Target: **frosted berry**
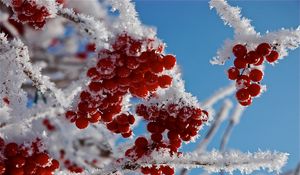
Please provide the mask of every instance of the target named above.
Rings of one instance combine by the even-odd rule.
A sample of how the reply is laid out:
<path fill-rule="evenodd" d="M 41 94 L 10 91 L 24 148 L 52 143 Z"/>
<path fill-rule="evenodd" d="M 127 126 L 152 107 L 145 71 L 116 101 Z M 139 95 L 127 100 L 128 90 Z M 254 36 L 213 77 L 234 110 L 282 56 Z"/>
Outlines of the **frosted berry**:
<path fill-rule="evenodd" d="M 5 148 L 4 151 L 5 156 L 7 157 L 11 157 L 15 156 L 18 152 L 19 151 L 18 146 L 16 143 L 8 143 Z"/>
<path fill-rule="evenodd" d="M 254 97 L 260 94 L 261 88 L 259 84 L 254 84 L 256 83 L 252 84 L 248 87 L 248 91 L 251 96 Z"/>
<path fill-rule="evenodd" d="M 173 68 L 175 66 L 176 62 L 176 58 L 172 55 L 167 55 L 163 57 L 163 65 L 165 69 L 169 70 Z"/>
<path fill-rule="evenodd" d="M 34 155 L 34 159 L 37 165 L 42 166 L 44 166 L 48 164 L 50 160 L 49 156 L 47 155 L 49 154 L 44 153 L 40 153 L 36 155 Z"/>
<path fill-rule="evenodd" d="M 253 64 L 258 62 L 260 58 L 260 54 L 259 56 L 255 51 L 250 51 L 250 53 L 249 51 L 245 57 L 246 62 L 250 64 Z"/>
<path fill-rule="evenodd" d="M 75 123 L 77 127 L 77 128 L 82 129 L 86 128 L 88 125 L 88 120 L 82 117 L 81 117 L 77 119 Z"/>
<path fill-rule="evenodd" d="M 241 57 L 240 58 L 245 56 L 247 54 L 247 50 L 245 46 L 240 44 L 238 44 L 234 46 L 232 50 L 233 54 L 237 57 Z"/>
<path fill-rule="evenodd" d="M 278 52 L 273 50 L 273 52 L 272 50 L 270 54 L 266 56 L 266 60 L 270 63 L 272 63 L 276 61 L 279 57 L 279 56 Z"/>
<path fill-rule="evenodd" d="M 234 61 L 234 66 L 239 69 L 242 69 L 247 67 L 247 61 L 246 63 L 245 59 L 237 57 Z"/>
<path fill-rule="evenodd" d="M 158 78 L 158 83 L 161 88 L 166 88 L 171 85 L 172 81 L 172 77 L 171 77 L 167 75 L 163 75 Z"/>
<path fill-rule="evenodd" d="M 252 69 L 254 70 L 251 70 L 249 74 L 249 79 L 250 77 L 251 81 L 258 82 L 262 80 L 263 76 L 263 74 L 261 70 L 257 69 Z"/>
<path fill-rule="evenodd" d="M 249 91 L 246 89 L 239 89 L 236 93 L 236 97 L 238 100 L 239 101 L 247 101 L 250 97 Z"/>
<path fill-rule="evenodd" d="M 269 55 L 271 51 L 271 47 L 270 44 L 266 43 L 262 43 L 258 45 L 256 49 L 256 52 L 259 54 L 257 55 L 264 56 Z"/>
<path fill-rule="evenodd" d="M 135 141 L 135 146 L 138 147 L 144 148 L 148 146 L 148 142 L 146 138 L 144 137 L 138 137 Z"/>
<path fill-rule="evenodd" d="M 243 106 L 249 106 L 252 102 L 252 98 L 247 99 L 249 100 L 243 101 L 239 101 L 239 103 Z"/>
<path fill-rule="evenodd" d="M 239 88 L 244 88 L 249 86 L 250 84 L 250 80 L 249 76 L 243 75 L 242 75 L 238 77 L 236 81 L 236 86 Z"/>
<path fill-rule="evenodd" d="M 232 67 L 230 68 L 229 68 L 227 72 L 228 76 L 228 77 L 230 80 L 234 80 L 238 78 L 239 74 L 240 74 L 239 69 L 235 68 L 237 67 Z"/>

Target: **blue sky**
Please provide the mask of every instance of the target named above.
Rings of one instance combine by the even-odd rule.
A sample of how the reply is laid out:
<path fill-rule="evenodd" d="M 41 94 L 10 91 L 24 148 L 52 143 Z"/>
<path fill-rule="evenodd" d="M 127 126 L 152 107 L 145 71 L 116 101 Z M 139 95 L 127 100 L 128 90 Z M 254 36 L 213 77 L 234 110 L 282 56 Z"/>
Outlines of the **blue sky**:
<path fill-rule="evenodd" d="M 224 26 L 222 21 L 216 14 L 215 10 L 210 10 L 208 6 L 208 1 L 192 0 L 183 1 L 177 0 L 172 1 L 164 0 L 136 0 L 136 7 L 141 20 L 145 24 L 157 27 L 158 35 L 163 41 L 167 43 L 167 52 L 177 55 L 178 62 L 181 66 L 187 90 L 197 96 L 200 101 L 205 99 L 222 86 L 226 86 L 229 82 L 226 78 L 225 71 L 233 62 L 228 63 L 224 66 L 213 66 L 208 62 L 215 54 L 217 49 L 222 46 L 223 41 L 227 38 L 232 38 L 233 34 L 233 30 L 227 26 Z M 265 74 L 263 84 L 267 85 L 268 91 L 259 98 L 255 99 L 253 103 L 246 111 L 242 118 L 240 124 L 235 127 L 230 141 L 228 147 L 234 149 L 239 149 L 243 151 L 272 150 L 276 150 L 290 153 L 288 163 L 284 168 L 284 171 L 294 167 L 300 159 L 299 130 L 299 59 L 300 54 L 299 49 L 292 52 L 275 66 L 268 65 Z M 238 6 L 242 8 L 242 13 L 245 17 L 250 18 L 257 31 L 263 33 L 268 30 L 273 31 L 283 27 L 288 28 L 296 28 L 300 23 L 300 1 L 291 0 L 287 1 L 229 1 L 230 4 Z M 226 122 L 221 127 L 215 138 L 208 149 L 218 148 L 220 143 L 220 138 L 227 124 Z M 185 147 L 186 151 L 192 150 L 196 144 L 191 144 Z M 196 170 L 191 174 L 198 174 L 200 170 Z M 201 132 L 205 135 L 207 127 Z"/>

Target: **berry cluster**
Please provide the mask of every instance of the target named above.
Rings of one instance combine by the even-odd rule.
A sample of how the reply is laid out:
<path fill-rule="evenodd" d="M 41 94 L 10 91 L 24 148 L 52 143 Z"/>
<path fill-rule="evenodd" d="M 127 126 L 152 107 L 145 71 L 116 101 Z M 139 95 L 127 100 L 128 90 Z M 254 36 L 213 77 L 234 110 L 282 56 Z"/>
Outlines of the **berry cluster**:
<path fill-rule="evenodd" d="M 27 23 L 35 28 L 41 28 L 45 25 L 46 21 L 46 18 L 50 15 L 46 7 L 40 7 L 34 2 L 36 1 L 28 0 L 11 0 L 12 9 L 16 15 L 17 19 L 23 23 Z"/>
<path fill-rule="evenodd" d="M 51 159 L 47 153 L 39 150 L 40 145 L 40 141 L 38 138 L 36 141 L 32 142 L 31 147 L 28 148 L 13 142 L 9 143 L 5 143 L 5 141 L 0 137 L 0 175 L 8 174 L 13 175 L 24 175 L 22 174 L 31 175 L 52 175 L 55 170 L 59 168 L 59 163 L 56 159 Z"/>
<path fill-rule="evenodd" d="M 172 77 L 162 74 L 163 71 L 172 69 L 175 65 L 176 61 L 175 57 L 171 55 L 161 55 L 162 48 L 160 47 L 154 49 L 150 40 L 136 40 L 125 34 L 117 37 L 116 41 L 112 45 L 113 51 L 105 50 L 100 51 L 99 55 L 100 59 L 95 67 L 90 68 L 87 72 L 87 76 L 91 79 L 87 89 L 80 94 L 80 100 L 77 106 L 77 111 L 67 111 L 66 116 L 71 122 L 75 122 L 76 126 L 81 129 L 86 128 L 89 123 L 94 123 L 101 121 L 107 124 L 107 128 L 116 133 L 121 133 L 125 137 L 130 137 L 132 132 L 130 126 L 134 121 L 134 117 L 129 113 L 121 113 L 122 107 L 122 100 L 127 93 L 139 98 L 145 98 L 156 91 L 158 87 L 163 88 L 169 87 L 172 81 Z M 141 51 L 144 44 L 147 47 L 145 51 Z"/>
<path fill-rule="evenodd" d="M 262 65 L 266 59 L 269 63 L 275 62 L 279 57 L 278 51 L 272 50 L 271 44 L 266 43 L 260 43 L 255 50 L 248 51 L 245 45 L 239 44 L 235 45 L 232 50 L 233 53 L 236 57 L 234 61 L 234 66 L 229 68 L 227 72 L 229 80 L 236 80 L 236 86 L 238 90 L 236 93 L 236 97 L 240 104 L 244 106 L 249 106 L 252 102 L 252 98 L 257 96 L 260 94 L 261 90 L 260 82 L 263 78 L 263 71 L 256 67 Z"/>
<path fill-rule="evenodd" d="M 208 112 L 195 107 L 185 105 L 181 105 L 172 103 L 164 106 L 159 107 L 156 105 L 148 106 L 148 107 L 142 104 L 138 105 L 136 109 L 136 113 L 141 116 L 146 120 L 150 122 L 147 125 L 147 129 L 151 134 L 151 140 L 148 141 L 146 138 L 142 137 L 137 138 L 134 146 L 126 151 L 125 156 L 135 161 L 145 155 L 149 155 L 155 148 L 156 150 L 163 149 L 169 149 L 171 155 L 175 154 L 179 154 L 178 149 L 180 148 L 182 141 L 189 141 L 196 136 L 203 122 L 206 122 L 208 118 Z M 174 169 L 168 166 L 161 166 L 157 168 L 154 164 L 152 167 L 145 167 L 140 170 L 145 174 L 163 174 L 170 175 L 174 174 Z M 163 134 L 166 130 L 166 135 L 168 140 L 163 140 Z"/>

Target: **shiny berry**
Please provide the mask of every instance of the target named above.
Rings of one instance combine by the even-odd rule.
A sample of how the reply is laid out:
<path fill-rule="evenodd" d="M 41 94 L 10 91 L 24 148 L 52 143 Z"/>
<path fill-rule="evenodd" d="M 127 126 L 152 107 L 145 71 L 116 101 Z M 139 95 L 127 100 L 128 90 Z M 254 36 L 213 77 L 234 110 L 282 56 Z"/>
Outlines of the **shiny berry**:
<path fill-rule="evenodd" d="M 247 54 L 247 50 L 245 46 L 240 44 L 238 44 L 234 46 L 232 50 L 233 54 L 237 57 L 243 57 Z"/>
<path fill-rule="evenodd" d="M 272 63 L 276 61 L 279 57 L 279 56 L 278 52 L 273 50 L 273 52 L 272 50 L 270 54 L 266 56 L 266 60 L 270 63 Z"/>
<path fill-rule="evenodd" d="M 271 50 L 271 46 L 267 43 L 262 43 L 257 46 L 256 51 L 260 56 L 265 56 L 270 54 Z"/>
<path fill-rule="evenodd" d="M 239 69 L 235 68 L 237 67 L 232 67 L 230 68 L 229 68 L 227 72 L 228 76 L 228 77 L 230 80 L 234 80 L 238 78 L 239 74 L 240 74 Z"/>
<path fill-rule="evenodd" d="M 239 89 L 236 93 L 236 97 L 238 100 L 239 101 L 247 101 L 250 97 L 249 91 L 246 89 Z"/>
<path fill-rule="evenodd" d="M 248 87 L 248 91 L 251 96 L 254 97 L 260 94 L 261 88 L 259 84 L 252 84 Z"/>
<path fill-rule="evenodd" d="M 261 70 L 258 69 L 254 69 L 250 71 L 249 76 L 249 77 L 252 81 L 257 82 L 261 81 L 263 77 L 263 74 Z"/>

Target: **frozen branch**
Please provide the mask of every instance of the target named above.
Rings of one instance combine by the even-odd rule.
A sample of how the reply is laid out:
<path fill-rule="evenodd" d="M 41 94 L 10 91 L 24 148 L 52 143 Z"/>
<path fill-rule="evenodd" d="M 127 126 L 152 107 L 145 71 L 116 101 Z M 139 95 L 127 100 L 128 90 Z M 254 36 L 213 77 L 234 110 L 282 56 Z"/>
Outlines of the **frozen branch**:
<path fill-rule="evenodd" d="M 250 35 L 255 36 L 256 34 L 256 32 L 254 28 L 250 23 L 250 20 L 244 17 L 242 17 L 240 8 L 236 7 L 233 7 L 228 4 L 226 0 L 212 0 L 209 2 L 210 8 L 215 8 L 217 12 L 226 25 L 228 25 L 233 28 L 236 36 L 245 35 Z"/>
<path fill-rule="evenodd" d="M 58 15 L 70 20 L 79 25 L 80 31 L 92 40 L 92 42 L 96 44 L 98 50 L 99 49 L 105 48 L 107 49 L 109 47 L 108 42 L 108 38 L 113 36 L 112 35 L 112 34 L 107 30 L 103 22 L 97 20 L 93 17 L 86 15 L 78 13 L 75 13 L 72 9 L 64 8 L 60 8 L 58 11 Z"/>
<path fill-rule="evenodd" d="M 224 150 L 229 140 L 231 133 L 232 130 L 235 125 L 239 122 L 240 118 L 242 115 L 245 108 L 242 106 L 238 104 L 237 104 L 234 111 L 229 123 L 222 138 L 220 146 L 220 150 Z"/>
<path fill-rule="evenodd" d="M 212 106 L 217 102 L 222 99 L 234 93 L 235 89 L 236 89 L 234 84 L 231 84 L 223 88 L 221 88 L 217 91 L 210 97 L 205 101 L 202 104 L 202 105 L 204 108 L 208 108 Z"/>
<path fill-rule="evenodd" d="M 199 144 L 196 150 L 194 151 L 198 152 L 202 152 L 205 151 L 207 146 L 210 142 L 211 140 L 214 136 L 217 131 L 222 123 L 228 116 L 229 112 L 232 107 L 232 103 L 230 100 L 226 99 L 224 102 L 222 107 L 218 114 L 215 116 L 215 120 L 208 131 L 204 138 Z"/>
<path fill-rule="evenodd" d="M 136 161 L 138 162 L 125 161 L 113 168 L 111 166 L 109 170 L 101 170 L 102 174 L 109 174 L 109 171 L 112 172 L 127 170 L 133 171 L 139 168 L 144 166 L 159 165 L 170 165 L 175 167 L 198 168 L 202 168 L 211 173 L 215 172 L 219 172 L 222 170 L 226 172 L 231 173 L 237 169 L 243 173 L 249 174 L 256 170 L 264 169 L 268 169 L 269 172 L 279 172 L 282 167 L 286 162 L 288 157 L 288 153 L 269 152 L 271 151 L 263 152 L 259 151 L 255 153 L 242 153 L 237 151 L 233 151 L 222 153 L 223 152 L 214 151 L 207 153 L 196 154 L 194 153 L 186 153 L 178 157 L 176 156 L 171 156 L 166 152 L 161 151 L 157 152 L 153 152 L 150 158 L 146 158 Z"/>

